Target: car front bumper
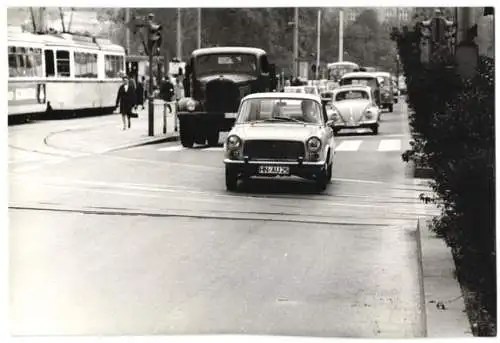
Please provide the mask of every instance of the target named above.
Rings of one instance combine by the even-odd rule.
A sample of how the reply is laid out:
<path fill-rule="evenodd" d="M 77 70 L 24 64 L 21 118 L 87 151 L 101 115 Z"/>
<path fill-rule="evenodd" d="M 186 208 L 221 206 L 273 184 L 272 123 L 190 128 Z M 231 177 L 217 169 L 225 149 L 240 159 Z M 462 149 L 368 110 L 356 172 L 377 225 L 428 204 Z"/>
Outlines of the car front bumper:
<path fill-rule="evenodd" d="M 234 171 L 247 177 L 254 176 L 268 177 L 283 176 L 296 176 L 309 178 L 314 175 L 318 175 L 324 172 L 326 167 L 326 161 L 283 161 L 251 160 L 247 161 L 243 160 L 234 160 L 226 158 L 224 162 L 227 168 L 230 168 Z M 259 166 L 271 166 L 288 167 L 291 172 L 287 175 L 270 175 L 258 174 Z"/>

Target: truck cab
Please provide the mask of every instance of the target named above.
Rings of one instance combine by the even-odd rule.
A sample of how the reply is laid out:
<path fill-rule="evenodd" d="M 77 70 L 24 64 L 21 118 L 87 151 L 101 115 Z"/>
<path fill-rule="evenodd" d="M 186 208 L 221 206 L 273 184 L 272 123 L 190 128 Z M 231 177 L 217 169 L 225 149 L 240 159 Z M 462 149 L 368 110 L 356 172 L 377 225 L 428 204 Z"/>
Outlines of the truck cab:
<path fill-rule="evenodd" d="M 229 131 L 234 125 L 241 99 L 249 94 L 261 92 L 271 92 L 276 90 L 277 82 L 274 65 L 270 64 L 265 51 L 257 48 L 239 47 L 215 47 L 194 50 L 186 67 L 184 83 L 185 98 L 179 101 L 178 113 L 181 143 L 185 147 L 192 147 L 194 143 L 214 146 L 218 144 L 219 135 L 220 131 Z"/>

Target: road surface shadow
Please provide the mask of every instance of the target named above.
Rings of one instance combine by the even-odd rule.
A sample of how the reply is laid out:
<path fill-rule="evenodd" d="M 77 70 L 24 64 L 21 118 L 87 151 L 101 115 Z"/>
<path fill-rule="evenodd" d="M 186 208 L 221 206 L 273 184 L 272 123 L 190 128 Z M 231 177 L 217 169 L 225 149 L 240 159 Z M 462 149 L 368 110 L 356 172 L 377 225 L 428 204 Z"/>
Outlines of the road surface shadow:
<path fill-rule="evenodd" d="M 317 187 L 314 181 L 294 177 L 292 178 L 251 178 L 240 182 L 238 186 L 238 193 L 265 195 L 287 194 L 300 195 L 327 195 L 327 192 L 331 190 L 334 186 L 333 181 L 330 183 L 325 191 L 320 191 Z"/>

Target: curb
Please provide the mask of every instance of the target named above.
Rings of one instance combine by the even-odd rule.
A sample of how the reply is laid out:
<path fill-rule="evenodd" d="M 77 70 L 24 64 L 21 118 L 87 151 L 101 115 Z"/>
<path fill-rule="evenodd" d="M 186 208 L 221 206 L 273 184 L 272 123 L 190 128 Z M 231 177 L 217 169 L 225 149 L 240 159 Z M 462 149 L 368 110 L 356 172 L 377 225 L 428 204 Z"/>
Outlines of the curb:
<path fill-rule="evenodd" d="M 428 337 L 427 311 L 427 304 L 426 300 L 424 283 L 423 260 L 423 254 L 422 247 L 420 217 L 417 220 L 416 232 L 417 252 L 417 256 L 419 264 L 418 267 L 420 295 L 420 313 L 422 324 L 422 331 L 423 337 Z"/>
<path fill-rule="evenodd" d="M 425 238 L 424 230 L 428 230 L 425 220 L 419 218 L 417 224 L 417 235 L 418 257 L 420 261 L 421 284 L 422 298 L 424 302 L 421 315 L 424 320 L 423 324 L 425 332 L 425 337 L 434 338 L 466 338 L 473 337 L 467 316 L 465 312 L 465 305 L 462 292 L 458 281 L 454 276 L 455 265 L 450 251 L 443 240 L 434 236 Z M 421 244 L 424 240 L 427 244 Z"/>
<path fill-rule="evenodd" d="M 118 151 L 123 150 L 135 147 L 144 146 L 148 145 L 159 144 L 167 142 L 172 142 L 180 140 L 178 135 L 175 136 L 155 138 L 148 140 L 140 142 L 126 144 L 121 146 L 108 149 L 105 150 L 100 153 L 104 153 Z"/>

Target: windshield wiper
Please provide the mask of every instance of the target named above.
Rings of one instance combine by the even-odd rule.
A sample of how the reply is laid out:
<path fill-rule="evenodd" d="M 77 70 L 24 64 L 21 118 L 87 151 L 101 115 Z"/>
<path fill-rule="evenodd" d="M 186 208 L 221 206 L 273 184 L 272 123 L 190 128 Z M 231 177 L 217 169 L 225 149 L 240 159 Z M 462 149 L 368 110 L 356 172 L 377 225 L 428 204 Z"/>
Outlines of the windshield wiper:
<path fill-rule="evenodd" d="M 269 119 L 263 120 L 266 121 L 289 121 L 294 122 L 303 123 L 305 122 L 294 118 L 280 116 L 276 116 Z"/>

